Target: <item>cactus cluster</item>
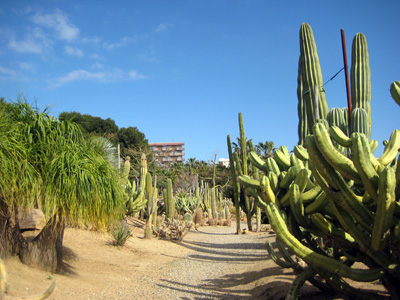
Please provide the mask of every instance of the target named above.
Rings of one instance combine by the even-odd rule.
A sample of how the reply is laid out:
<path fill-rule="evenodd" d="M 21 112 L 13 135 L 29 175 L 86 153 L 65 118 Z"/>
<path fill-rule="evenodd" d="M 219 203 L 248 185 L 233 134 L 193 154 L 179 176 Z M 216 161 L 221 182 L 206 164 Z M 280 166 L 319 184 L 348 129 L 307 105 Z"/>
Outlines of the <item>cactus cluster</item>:
<path fill-rule="evenodd" d="M 271 246 L 266 245 L 271 257 L 280 266 L 293 268 L 298 275 L 289 291 L 287 299 L 296 299 L 302 285 L 307 280 L 319 288 L 344 294 L 353 299 L 369 299 L 380 296 L 367 291 L 361 291 L 352 287 L 347 280 L 366 282 L 380 280 L 393 298 L 400 298 L 400 203 L 400 131 L 395 129 L 385 143 L 383 154 L 378 157 L 373 154 L 379 142 L 371 140 L 370 81 L 368 54 L 365 37 L 358 33 L 353 42 L 352 91 L 354 108 L 349 118 L 347 109 L 333 109 L 325 114 L 324 104 L 317 114 L 311 103 L 305 89 L 311 90 L 313 86 L 319 86 L 322 81 L 309 25 L 303 23 L 301 31 L 301 51 L 299 67 L 299 143 L 290 153 L 284 145 L 274 151 L 273 156 L 265 160 L 252 151 L 247 154 L 250 167 L 256 167 L 257 171 L 247 175 L 236 165 L 235 175 L 239 179 L 241 189 L 255 200 L 256 204 L 265 211 L 278 239 L 277 244 L 283 259 L 278 258 Z M 293 261 L 282 243 L 309 266 L 304 267 Z M 303 57 L 307 54 L 315 57 Z"/>
<path fill-rule="evenodd" d="M 390 289 L 397 289 L 392 283 L 400 280 L 400 272 L 398 264 L 400 251 L 400 207 L 399 203 L 400 193 L 400 168 L 398 162 L 398 152 L 400 148 L 400 130 L 393 131 L 381 157 L 375 157 L 371 151 L 370 144 L 366 134 L 354 132 L 344 144 L 342 140 L 335 140 L 352 152 L 351 159 L 342 154 L 333 144 L 334 137 L 322 122 L 313 125 L 313 134 L 306 137 L 304 146 L 298 145 L 291 156 L 278 149 L 275 157 L 263 162 L 253 151 L 249 156 L 250 161 L 263 173 L 260 180 L 241 175 L 239 179 L 247 188 L 248 192 L 256 199 L 258 205 L 267 212 L 270 221 L 278 236 L 288 248 L 316 270 L 323 269 L 323 273 L 317 272 L 325 279 L 331 276 L 338 276 L 358 281 L 371 281 L 380 279 Z M 330 242 L 334 250 L 331 254 L 326 246 L 318 244 L 318 237 Z M 364 270 L 350 267 L 355 261 L 364 263 L 368 268 Z M 342 294 L 349 292 L 341 289 Z"/>
<path fill-rule="evenodd" d="M 167 179 L 167 188 L 163 190 L 163 197 L 165 205 L 165 216 L 161 221 L 159 226 L 153 226 L 153 232 L 156 236 L 173 240 L 181 240 L 193 226 L 201 226 L 207 223 L 210 225 L 221 225 L 230 224 L 230 208 L 232 205 L 231 201 L 223 198 L 222 190 L 216 187 L 210 188 L 208 184 L 201 181 L 195 188 L 195 196 L 182 191 L 178 191 L 178 195 L 174 195 L 172 187 L 172 183 L 171 179 Z"/>
<path fill-rule="evenodd" d="M 232 202 L 228 199 L 224 199 L 222 189 L 216 187 L 210 188 L 208 183 L 201 182 L 199 189 L 199 193 L 201 200 L 201 206 L 203 211 L 204 209 L 205 214 L 208 218 L 209 225 L 214 225 L 221 224 L 226 222 L 222 220 L 230 220 L 230 212 L 229 208 L 232 206 Z"/>
<path fill-rule="evenodd" d="M 146 206 L 147 200 L 145 196 L 146 181 L 147 167 L 147 161 L 146 156 L 142 153 L 141 162 L 140 181 L 138 187 L 135 181 L 129 182 L 128 176 L 130 168 L 130 164 L 129 159 L 125 160 L 123 171 L 123 180 L 125 184 L 126 205 L 127 211 L 127 215 L 137 214 L 139 212 Z"/>

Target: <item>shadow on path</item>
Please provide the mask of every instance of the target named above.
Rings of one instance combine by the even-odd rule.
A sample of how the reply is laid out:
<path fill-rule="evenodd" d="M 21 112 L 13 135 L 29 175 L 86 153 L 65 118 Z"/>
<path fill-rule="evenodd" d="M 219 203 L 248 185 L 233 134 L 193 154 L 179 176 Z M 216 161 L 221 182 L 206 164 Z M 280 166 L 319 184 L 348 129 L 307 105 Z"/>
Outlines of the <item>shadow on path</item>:
<path fill-rule="evenodd" d="M 265 269 L 258 271 L 253 271 L 241 273 L 224 275 L 224 276 L 218 279 L 214 279 L 206 280 L 197 285 L 186 284 L 179 282 L 163 279 L 159 286 L 181 292 L 189 295 L 180 297 L 180 299 L 267 299 L 264 291 L 274 289 L 274 286 L 281 285 L 287 285 L 287 289 L 282 290 L 286 290 L 290 288 L 291 280 L 275 280 L 266 284 L 259 285 L 255 284 L 249 288 L 237 289 L 235 288 L 241 285 L 247 285 L 251 283 L 255 283 L 260 279 L 269 276 L 283 275 L 282 269 L 278 267 L 271 268 Z"/>

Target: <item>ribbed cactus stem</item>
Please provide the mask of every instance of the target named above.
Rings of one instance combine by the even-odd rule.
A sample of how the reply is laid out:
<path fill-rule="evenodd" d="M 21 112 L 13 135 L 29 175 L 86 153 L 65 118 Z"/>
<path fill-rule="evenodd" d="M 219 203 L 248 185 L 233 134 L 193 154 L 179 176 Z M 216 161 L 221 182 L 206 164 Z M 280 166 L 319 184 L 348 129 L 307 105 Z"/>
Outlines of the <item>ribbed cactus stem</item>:
<path fill-rule="evenodd" d="M 240 211 L 239 200 L 240 186 L 237 180 L 237 177 L 235 167 L 235 162 L 234 157 L 232 151 L 232 147 L 230 135 L 227 136 L 227 141 L 229 158 L 231 175 L 234 195 L 234 199 L 236 216 L 236 233 L 239 234 L 241 233 L 240 222 Z"/>
<path fill-rule="evenodd" d="M 158 190 L 156 184 L 157 186 L 157 176 L 155 176 L 154 179 L 153 196 L 154 199 L 153 204 L 152 220 L 152 224 L 155 225 L 157 222 L 157 212 L 158 206 L 157 208 L 158 196 Z"/>
<path fill-rule="evenodd" d="M 147 167 L 147 159 L 145 154 L 142 154 L 141 159 L 141 171 L 140 188 L 144 190 L 146 185 L 146 181 Z"/>
<path fill-rule="evenodd" d="M 197 183 L 195 190 L 195 194 L 196 198 L 199 198 L 200 196 L 200 188 L 198 184 Z"/>
<path fill-rule="evenodd" d="M 169 213 L 168 206 L 168 193 L 167 188 L 166 188 L 162 190 L 162 195 L 164 203 L 165 212 L 165 216 L 168 217 Z"/>
<path fill-rule="evenodd" d="M 239 115 L 239 119 L 240 137 L 240 141 L 241 155 L 243 171 L 243 174 L 247 175 L 247 161 L 246 140 L 244 128 L 243 121 L 242 113 L 240 111 Z"/>
<path fill-rule="evenodd" d="M 167 180 L 167 207 L 168 205 L 167 214 L 167 218 L 171 220 L 174 220 L 175 214 L 175 200 L 173 197 L 173 192 L 172 181 L 169 177 Z"/>
<path fill-rule="evenodd" d="M 261 230 L 261 210 L 259 206 L 256 206 L 256 230 L 257 232 Z M 259 173 L 257 167 L 253 164 L 251 164 L 253 177 L 254 178 L 258 180 L 259 178 Z M 251 152 L 255 152 L 255 148 L 253 143 L 251 139 L 249 142 L 249 147 Z"/>
<path fill-rule="evenodd" d="M 239 114 L 240 141 L 241 155 L 242 166 L 243 168 L 243 174 L 246 175 L 248 174 L 247 157 L 247 142 L 244 130 L 243 119 L 241 111 Z M 249 231 L 252 231 L 252 224 L 251 220 L 252 216 L 251 205 L 249 197 L 244 192 L 243 194 L 245 205 L 247 212 L 247 223 Z"/>
<path fill-rule="evenodd" d="M 129 174 L 131 165 L 130 161 L 130 157 L 128 156 L 127 156 L 123 166 L 121 177 L 122 177 L 123 183 L 124 185 L 129 183 Z"/>
<path fill-rule="evenodd" d="M 150 213 L 151 207 L 152 209 L 152 204 L 150 200 L 151 200 L 153 190 L 152 181 L 152 177 L 150 173 L 147 173 L 146 176 L 145 197 L 148 199 L 147 206 L 147 213 Z"/>
<path fill-rule="evenodd" d="M 390 86 L 390 92 L 392 97 L 399 106 L 400 106 L 400 81 L 394 81 Z"/>
<path fill-rule="evenodd" d="M 345 125 L 345 119 L 343 114 L 343 110 L 335 107 L 330 110 L 327 115 L 327 120 L 329 124 L 329 126 L 335 126 L 339 127 L 342 131 L 344 131 Z"/>
<path fill-rule="evenodd" d="M 367 113 L 365 109 L 361 108 L 354 108 L 351 115 L 351 120 L 350 129 L 351 133 L 357 132 L 365 134 L 368 137 L 370 137 L 370 133 L 369 118 Z"/>
<path fill-rule="evenodd" d="M 350 129 L 349 130 L 350 125 L 349 122 L 349 118 L 348 107 L 343 107 L 342 109 L 343 113 L 345 126 L 342 131 L 347 135 L 349 135 Z"/>
<path fill-rule="evenodd" d="M 305 136 L 311 133 L 310 130 L 316 121 L 315 117 L 315 113 L 313 100 L 316 94 L 318 95 L 318 102 L 319 118 L 325 119 L 328 112 L 328 107 L 323 86 L 323 79 L 313 32 L 309 24 L 303 23 L 300 30 L 300 51 L 298 75 L 298 86 L 297 93 L 298 99 L 299 129 L 299 144 L 303 144 Z M 319 88 L 318 93 L 315 93 L 315 87 Z"/>
<path fill-rule="evenodd" d="M 371 126 L 372 122 L 371 117 L 371 75 L 369 63 L 369 56 L 367 42 L 365 36 L 361 33 L 357 33 L 353 40 L 352 49 L 352 63 L 350 72 L 351 88 L 351 100 L 353 109 L 358 108 L 363 108 L 367 112 L 368 118 L 368 126 L 369 128 L 367 137 L 370 138 Z"/>
<path fill-rule="evenodd" d="M 147 213 L 147 217 L 145 227 L 144 234 L 144 238 L 149 239 L 152 237 L 152 229 L 153 217 L 153 213 L 155 209 L 156 197 L 153 192 L 156 190 L 156 179 L 155 182 L 154 189 L 152 183 L 152 178 L 150 173 L 146 173 L 146 189 L 145 196 L 147 199 L 147 205 L 146 209 Z"/>
<path fill-rule="evenodd" d="M 217 207 L 216 198 L 216 193 L 215 188 L 212 188 L 211 191 L 211 214 L 214 219 L 218 219 Z"/>

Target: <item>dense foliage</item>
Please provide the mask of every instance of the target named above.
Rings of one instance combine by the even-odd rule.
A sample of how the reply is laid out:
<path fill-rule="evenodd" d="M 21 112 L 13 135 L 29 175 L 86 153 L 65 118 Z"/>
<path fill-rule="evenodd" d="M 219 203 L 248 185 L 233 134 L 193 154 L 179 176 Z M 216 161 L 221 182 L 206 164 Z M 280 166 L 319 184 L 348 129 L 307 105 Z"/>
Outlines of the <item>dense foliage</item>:
<path fill-rule="evenodd" d="M 44 111 L 40 111 L 24 102 L 19 102 L 0 106 L 1 122 L 1 148 L 2 166 L 0 171 L 2 180 L 0 184 L 1 197 L 6 204 L 8 209 L 12 210 L 15 206 L 27 206 L 40 207 L 49 219 L 56 214 L 74 223 L 81 222 L 90 222 L 96 225 L 102 225 L 112 214 L 113 218 L 122 213 L 121 207 L 122 191 L 119 184 L 119 176 L 116 169 L 108 162 L 104 141 L 96 138 L 87 139 L 75 123 L 68 121 L 61 122 Z"/>
<path fill-rule="evenodd" d="M 103 134 L 109 134 L 114 135 L 118 133 L 118 127 L 115 123 L 115 121 L 109 118 L 105 120 L 99 117 L 97 117 L 87 114 L 82 114 L 78 112 L 63 112 L 59 114 L 59 120 L 63 121 L 67 120 L 72 121 L 81 126 L 84 132 L 90 133 Z"/>
<path fill-rule="evenodd" d="M 108 138 L 115 146 L 119 144 L 121 148 L 121 152 L 122 156 L 135 156 L 139 162 L 141 154 L 137 155 L 138 152 L 143 152 L 150 153 L 149 145 L 144 133 L 143 133 L 136 127 L 131 126 L 126 128 L 125 127 L 119 128 L 115 123 L 115 121 L 109 118 L 105 119 L 87 114 L 82 114 L 78 112 L 61 112 L 58 118 L 62 121 L 66 120 L 71 121 L 79 125 L 84 133 L 88 135 L 93 135 L 102 136 Z"/>
<path fill-rule="evenodd" d="M 123 189 L 120 180 L 119 172 L 108 159 L 109 152 L 103 139 L 96 137 L 89 138 L 83 134 L 80 127 L 75 123 L 68 121 L 61 121 L 51 116 L 45 111 L 40 111 L 23 101 L 11 104 L 1 101 L 0 107 L 0 256 L 18 255 L 24 263 L 44 268 L 54 272 L 63 253 L 55 249 L 62 249 L 62 234 L 65 224 L 103 228 L 123 217 L 125 210 Z M 42 210 L 46 217 L 46 225 L 32 241 L 25 241 L 19 228 L 17 215 L 29 208 Z"/>

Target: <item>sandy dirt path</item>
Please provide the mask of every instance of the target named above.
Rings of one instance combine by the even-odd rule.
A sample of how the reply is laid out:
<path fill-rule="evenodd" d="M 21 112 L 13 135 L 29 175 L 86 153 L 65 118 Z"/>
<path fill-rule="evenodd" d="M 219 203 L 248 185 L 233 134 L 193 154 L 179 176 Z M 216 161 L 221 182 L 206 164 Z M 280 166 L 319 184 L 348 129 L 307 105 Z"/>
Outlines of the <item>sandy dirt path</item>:
<path fill-rule="evenodd" d="M 231 227 L 215 226 L 200 227 L 197 231 L 193 230 L 187 234 L 182 242 L 172 242 L 155 238 L 148 240 L 143 239 L 143 222 L 132 218 L 129 223 L 133 225 L 133 235 L 123 247 L 113 247 L 110 235 L 70 228 L 65 231 L 64 246 L 65 254 L 63 267 L 60 272 L 53 274 L 22 265 L 16 257 L 5 261 L 8 276 L 7 299 L 37 295 L 41 293 L 56 279 L 57 285 L 55 291 L 48 299 L 56 300 L 123 299 L 273 299 L 283 299 L 294 277 L 292 270 L 279 268 L 268 256 L 265 246 L 266 239 L 275 242 L 275 234 L 266 231 L 236 235 L 234 223 Z M 306 285 L 302 290 L 303 299 L 342 299 L 320 294 L 312 285 Z"/>

